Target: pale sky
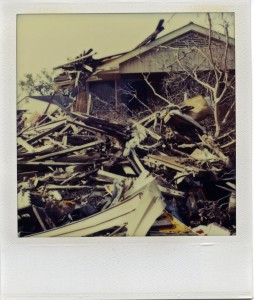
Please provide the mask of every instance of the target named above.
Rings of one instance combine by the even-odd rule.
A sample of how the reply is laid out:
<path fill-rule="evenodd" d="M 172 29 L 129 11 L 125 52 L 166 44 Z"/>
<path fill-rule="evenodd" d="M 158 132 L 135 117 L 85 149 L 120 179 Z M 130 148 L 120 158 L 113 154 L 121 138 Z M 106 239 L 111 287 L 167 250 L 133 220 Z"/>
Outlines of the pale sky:
<path fill-rule="evenodd" d="M 154 31 L 160 19 L 164 19 L 164 29 L 159 36 L 163 35 L 187 24 L 191 21 L 204 27 L 208 27 L 207 15 L 202 13 L 154 14 L 145 13 L 143 14 L 43 14 L 17 15 L 17 76 L 19 81 L 26 73 L 38 73 L 44 68 L 51 70 L 56 66 L 67 62 L 67 58 L 74 58 L 85 50 L 92 48 L 98 53 L 95 57 L 101 57 L 131 50 L 135 47 Z M 214 23 L 213 29 L 223 33 L 221 14 L 212 14 Z M 228 20 L 231 25 L 229 29 L 230 36 L 234 37 L 234 18 L 233 14 L 224 13 L 224 18 Z"/>

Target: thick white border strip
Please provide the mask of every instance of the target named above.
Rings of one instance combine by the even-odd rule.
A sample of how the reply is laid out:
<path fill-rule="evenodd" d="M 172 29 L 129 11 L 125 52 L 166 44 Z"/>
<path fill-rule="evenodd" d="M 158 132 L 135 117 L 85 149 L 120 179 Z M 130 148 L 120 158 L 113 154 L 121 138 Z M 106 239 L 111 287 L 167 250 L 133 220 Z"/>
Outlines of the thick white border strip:
<path fill-rule="evenodd" d="M 169 299 L 177 298 L 182 299 L 247 298 L 251 297 L 252 240 L 251 163 L 251 58 L 250 35 L 250 1 L 227 0 L 199 1 L 101 1 L 62 1 L 58 3 L 50 1 L 11 1 L 5 0 L 2 4 L 0 23 L 1 33 L 1 91 L 0 95 L 1 129 L 1 218 L 1 243 L 2 299 L 85 299 L 155 299 Z M 15 68 L 16 52 L 16 14 L 25 13 L 65 13 L 152 12 L 207 12 L 235 11 L 236 27 L 236 80 L 237 134 L 237 235 L 233 237 L 187 237 L 125 238 L 63 238 L 41 239 L 18 239 L 16 233 L 16 94 Z"/>

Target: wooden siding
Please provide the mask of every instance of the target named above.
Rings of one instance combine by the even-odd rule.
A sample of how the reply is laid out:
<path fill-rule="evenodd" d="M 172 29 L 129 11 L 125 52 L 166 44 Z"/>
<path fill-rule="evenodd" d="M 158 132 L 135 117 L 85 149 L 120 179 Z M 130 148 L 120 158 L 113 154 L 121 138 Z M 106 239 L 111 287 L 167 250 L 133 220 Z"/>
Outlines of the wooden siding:
<path fill-rule="evenodd" d="M 198 25 L 193 23 L 189 23 L 189 24 L 171 32 L 157 39 L 156 40 L 145 45 L 140 48 L 135 49 L 113 60 L 102 65 L 98 70 L 99 72 L 104 71 L 102 72 L 108 71 L 117 70 L 120 64 L 126 62 L 132 58 L 139 56 L 144 53 L 151 50 L 156 48 L 159 46 L 164 45 L 170 41 L 174 41 L 174 40 L 187 35 L 191 32 L 196 32 L 202 35 L 207 37 L 209 33 L 209 29 Z M 216 42 L 220 41 L 222 42 L 226 40 L 225 35 L 212 31 L 212 36 Z M 229 37 L 229 44 L 234 46 L 235 42 L 234 38 Z"/>
<path fill-rule="evenodd" d="M 193 33 L 186 36 L 178 38 L 170 42 L 153 49 L 142 54 L 138 57 L 134 57 L 120 64 L 119 70 L 121 74 L 134 73 L 147 73 L 170 72 L 175 72 L 182 71 L 182 69 L 176 61 L 178 50 L 179 52 L 179 57 L 185 57 L 182 61 L 183 65 L 192 68 L 197 68 L 198 71 L 206 71 L 212 68 L 211 66 L 201 53 L 191 47 L 199 47 L 200 50 L 208 54 L 207 38 L 201 36 Z M 224 51 L 224 44 L 217 43 L 213 47 L 213 53 L 214 59 L 221 67 Z M 227 65 L 228 69 L 235 69 L 235 62 L 234 47 L 230 46 L 228 50 L 228 58 Z"/>
<path fill-rule="evenodd" d="M 205 36 L 199 33 L 192 31 L 194 32 L 189 32 L 188 34 L 181 36 L 178 37 L 174 39 L 167 44 L 171 46 L 171 47 L 180 48 L 184 48 L 187 46 L 188 46 L 207 47 L 209 43 L 208 36 Z M 215 41 L 212 42 L 215 43 Z"/>

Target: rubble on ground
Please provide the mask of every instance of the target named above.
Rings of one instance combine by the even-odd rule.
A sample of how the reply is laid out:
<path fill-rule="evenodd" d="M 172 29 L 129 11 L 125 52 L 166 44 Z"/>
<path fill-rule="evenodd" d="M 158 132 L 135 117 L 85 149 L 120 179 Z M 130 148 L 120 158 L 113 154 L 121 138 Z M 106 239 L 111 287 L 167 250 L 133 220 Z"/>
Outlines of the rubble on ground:
<path fill-rule="evenodd" d="M 115 121 L 109 121 L 86 114 L 59 109 L 53 113 L 40 116 L 25 122 L 22 113 L 18 115 L 17 141 L 18 173 L 18 226 L 19 236 L 143 236 L 193 235 L 234 235 L 236 230 L 235 165 L 235 132 L 231 131 L 215 139 L 201 121 L 210 116 L 209 108 L 202 97 L 198 97 L 178 106 L 168 106 L 139 120 L 130 119 L 125 125 Z"/>

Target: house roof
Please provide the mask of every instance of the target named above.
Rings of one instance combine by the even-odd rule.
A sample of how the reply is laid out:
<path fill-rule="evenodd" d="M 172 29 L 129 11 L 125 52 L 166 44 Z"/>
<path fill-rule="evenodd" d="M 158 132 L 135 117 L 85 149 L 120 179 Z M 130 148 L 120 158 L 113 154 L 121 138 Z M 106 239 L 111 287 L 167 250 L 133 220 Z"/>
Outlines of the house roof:
<path fill-rule="evenodd" d="M 105 63 L 97 67 L 97 69 L 94 74 L 97 74 L 101 72 L 114 70 L 119 68 L 119 64 L 124 62 L 143 53 L 168 42 L 189 32 L 193 31 L 203 35 L 209 36 L 209 29 L 191 22 L 190 23 L 167 34 L 159 38 L 158 38 L 151 42 L 140 47 L 134 49 L 111 61 Z M 211 35 L 213 39 L 224 42 L 227 40 L 225 35 L 215 31 L 211 31 Z M 235 41 L 233 37 L 229 37 L 229 44 L 233 46 L 235 45 Z"/>
<path fill-rule="evenodd" d="M 147 38 L 132 50 L 128 52 L 118 54 L 105 57 L 98 59 L 93 59 L 92 48 L 84 52 L 73 60 L 65 64 L 59 66 L 53 69 L 64 69 L 69 74 L 71 73 L 76 74 L 76 78 L 78 78 L 80 71 L 84 76 L 80 79 L 87 81 L 101 80 L 103 76 L 108 76 L 119 73 L 120 64 L 140 55 L 152 49 L 165 44 L 192 32 L 200 34 L 202 36 L 209 36 L 209 29 L 191 22 L 186 25 L 157 38 L 157 36 L 163 29 L 163 20 L 160 21 L 155 31 Z M 225 35 L 215 31 L 211 31 L 211 36 L 213 40 L 224 42 L 227 40 Z M 75 80 L 73 77 L 71 82 L 63 78 L 55 78 L 55 84 L 59 86 L 69 84 L 75 85 Z M 234 46 L 235 42 L 234 38 L 230 37 L 228 39 L 230 45 Z"/>

